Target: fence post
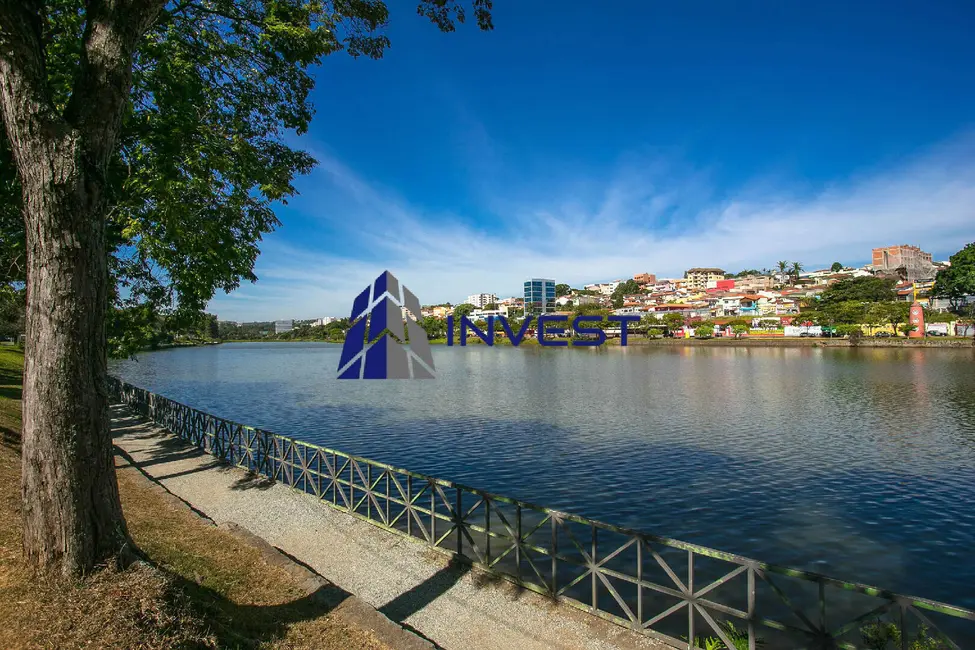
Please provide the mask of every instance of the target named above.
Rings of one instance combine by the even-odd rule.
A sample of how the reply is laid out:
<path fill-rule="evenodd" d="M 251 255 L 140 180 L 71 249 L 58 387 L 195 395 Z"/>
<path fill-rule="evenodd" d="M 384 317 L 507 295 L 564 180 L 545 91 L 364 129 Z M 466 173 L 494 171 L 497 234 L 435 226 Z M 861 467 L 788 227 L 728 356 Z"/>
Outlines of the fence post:
<path fill-rule="evenodd" d="M 522 581 L 521 570 L 521 559 L 522 525 L 522 516 L 520 503 L 516 507 L 516 529 L 515 552 L 515 556 L 517 577 L 520 583 Z"/>
<path fill-rule="evenodd" d="M 557 594 L 557 563 L 558 541 L 558 536 L 557 523 L 555 515 L 551 513 L 549 516 L 551 524 L 551 550 L 552 554 L 551 561 L 552 583 L 551 590 L 553 598 L 555 598 Z"/>
<path fill-rule="evenodd" d="M 436 493 L 435 485 L 432 479 L 427 481 L 431 492 L 430 505 L 431 529 L 431 534 L 430 543 L 433 547 L 437 547 L 436 522 L 437 518 L 435 513 L 436 505 L 435 497 Z"/>
<path fill-rule="evenodd" d="M 490 514 L 491 504 L 491 500 L 484 496 L 485 508 L 485 556 L 486 564 L 490 569 L 491 563 L 491 518 Z"/>
<path fill-rule="evenodd" d="M 634 629 L 638 631 L 642 631 L 643 621 L 643 551 L 644 541 L 642 537 L 638 537 L 637 540 L 637 605 L 637 624 Z"/>
<path fill-rule="evenodd" d="M 462 491 L 460 487 L 456 487 L 455 512 L 455 533 L 457 538 L 456 547 L 456 551 L 458 555 L 463 555 L 463 536 L 461 528 L 463 524 L 462 519 Z"/>
<path fill-rule="evenodd" d="M 597 551 L 597 529 L 595 525 L 591 525 L 591 561 L 592 565 L 591 572 L 591 610 L 593 613 L 598 610 L 598 604 Z"/>
<path fill-rule="evenodd" d="M 695 630 L 694 603 L 688 602 L 688 648 L 692 649 L 696 647 Z M 688 549 L 688 582 L 687 587 L 689 595 L 693 595 L 694 591 L 694 570 L 693 566 L 694 560 L 694 552 Z"/>
<path fill-rule="evenodd" d="M 749 650 L 756 650 L 757 642 L 754 621 L 756 614 L 756 606 L 755 602 L 756 598 L 755 569 L 751 565 L 747 571 L 747 594 Z"/>

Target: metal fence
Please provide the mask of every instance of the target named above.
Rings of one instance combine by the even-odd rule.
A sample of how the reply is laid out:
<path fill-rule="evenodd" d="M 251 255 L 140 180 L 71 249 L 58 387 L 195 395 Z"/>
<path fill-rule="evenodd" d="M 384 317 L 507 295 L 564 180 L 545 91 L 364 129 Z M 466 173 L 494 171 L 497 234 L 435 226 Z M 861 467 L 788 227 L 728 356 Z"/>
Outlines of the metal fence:
<path fill-rule="evenodd" d="M 330 506 L 395 533 L 420 540 L 434 549 L 463 558 L 498 577 L 677 647 L 737 648 L 946 648 L 975 647 L 975 611 L 799 570 L 767 564 L 741 556 L 580 517 L 289 438 L 220 418 L 110 377 L 110 394 L 147 418 L 221 460 L 311 494 Z"/>

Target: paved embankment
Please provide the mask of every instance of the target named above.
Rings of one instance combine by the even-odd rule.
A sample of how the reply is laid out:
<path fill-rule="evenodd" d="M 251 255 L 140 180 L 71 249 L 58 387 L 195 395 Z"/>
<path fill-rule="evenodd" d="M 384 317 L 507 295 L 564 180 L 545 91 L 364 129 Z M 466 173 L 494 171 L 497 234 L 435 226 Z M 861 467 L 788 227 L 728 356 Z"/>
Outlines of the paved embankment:
<path fill-rule="evenodd" d="M 122 407 L 115 407 L 113 425 L 115 443 L 142 472 L 219 524 L 235 523 L 272 544 L 330 581 L 378 609 L 382 614 L 446 649 L 657 648 L 668 647 L 623 628 L 490 577 L 480 571 L 450 565 L 446 557 L 418 543 L 393 534 L 324 505 L 314 497 L 223 464 L 153 424 L 145 422 Z"/>

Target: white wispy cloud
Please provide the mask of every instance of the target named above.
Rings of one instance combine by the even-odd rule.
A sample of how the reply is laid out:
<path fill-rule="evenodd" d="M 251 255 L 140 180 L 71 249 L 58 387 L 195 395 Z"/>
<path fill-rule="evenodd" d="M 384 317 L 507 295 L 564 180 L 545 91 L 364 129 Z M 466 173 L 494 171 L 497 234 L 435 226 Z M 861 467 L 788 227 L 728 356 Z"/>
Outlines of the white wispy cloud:
<path fill-rule="evenodd" d="M 943 257 L 975 238 L 975 135 L 965 134 L 889 169 L 871 170 L 812 194 L 795 192 L 785 183 L 762 183 L 716 200 L 704 171 L 677 171 L 664 160 L 630 161 L 607 181 L 552 179 L 497 190 L 499 198 L 484 208 L 497 214 L 492 228 L 484 229 L 457 215 L 433 214 L 352 170 L 333 157 L 315 152 L 320 161 L 296 208 L 311 213 L 319 201 L 330 207 L 321 222 L 362 253 L 338 254 L 311 237 L 297 244 L 285 229 L 266 240 L 256 271 L 260 281 L 214 299 L 209 309 L 224 318 L 242 320 L 345 315 L 358 292 L 385 268 L 393 272 L 426 303 L 457 302 L 477 291 L 519 296 L 524 279 L 547 276 L 572 285 L 626 277 L 645 271 L 675 277 L 691 266 L 717 266 L 732 270 L 772 267 L 778 259 L 799 260 L 808 268 L 836 262 L 866 262 L 873 246 L 913 242 Z"/>

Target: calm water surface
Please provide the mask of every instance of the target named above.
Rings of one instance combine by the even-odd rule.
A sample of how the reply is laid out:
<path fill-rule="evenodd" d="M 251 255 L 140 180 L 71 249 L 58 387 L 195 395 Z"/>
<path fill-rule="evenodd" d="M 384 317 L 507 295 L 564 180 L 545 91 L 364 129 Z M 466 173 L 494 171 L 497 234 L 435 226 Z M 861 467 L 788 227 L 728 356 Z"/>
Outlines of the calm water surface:
<path fill-rule="evenodd" d="M 327 344 L 226 344 L 147 353 L 115 365 L 113 372 L 129 382 L 219 416 L 473 486 L 625 526 L 968 607 L 975 607 L 975 506 L 975 353 L 971 350 L 643 347 L 578 350 L 497 347 L 434 348 L 438 379 L 427 381 L 336 381 L 340 346 Z"/>

